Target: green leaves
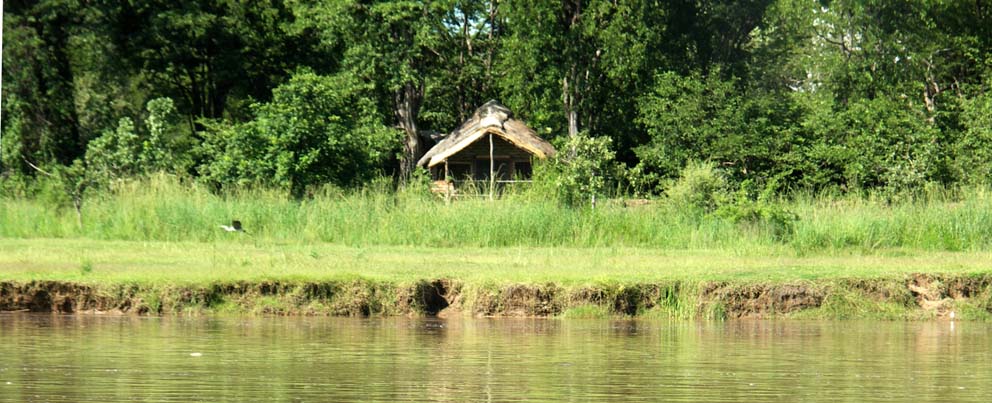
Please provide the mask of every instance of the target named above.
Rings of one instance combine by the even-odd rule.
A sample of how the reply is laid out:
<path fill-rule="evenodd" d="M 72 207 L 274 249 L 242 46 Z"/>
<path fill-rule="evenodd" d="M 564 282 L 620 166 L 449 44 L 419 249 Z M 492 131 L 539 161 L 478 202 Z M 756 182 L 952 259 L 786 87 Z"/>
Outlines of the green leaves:
<path fill-rule="evenodd" d="M 106 131 L 100 136 L 89 143 L 85 156 L 85 165 L 86 173 L 93 182 L 104 187 L 112 187 L 117 182 L 134 177 L 159 172 L 174 174 L 184 174 L 191 165 L 191 146 L 188 139 L 178 125 L 172 100 L 168 98 L 158 98 L 148 102 L 148 114 L 145 120 L 146 127 L 138 127 L 131 118 L 125 117 L 120 119 L 116 129 Z"/>
<path fill-rule="evenodd" d="M 972 98 L 963 101 L 961 119 L 963 130 L 961 138 L 956 145 L 955 169 L 962 180 L 968 183 L 986 184 L 992 181 L 992 75 L 990 75 L 983 93 Z"/>
<path fill-rule="evenodd" d="M 46 0 L 9 3 L 4 10 L 4 58 L 18 62 L 4 65 L 0 177 L 37 175 L 31 164 L 48 169 L 82 159 L 102 183 L 155 171 L 197 175 L 216 185 L 272 185 L 300 194 L 324 182 L 349 187 L 380 171 L 409 176 L 414 158 L 428 148 L 428 135 L 452 131 L 486 100 L 498 99 L 543 136 L 553 138 L 585 132 L 610 139 L 615 159 L 632 168 L 624 174 L 631 187 L 657 192 L 692 160 L 717 163 L 732 184 L 782 177 L 783 188 L 882 188 L 900 192 L 934 184 L 992 182 L 989 83 L 992 72 L 992 9 L 966 1 L 800 0 L 583 1 L 571 0 L 283 0 L 237 1 L 219 0 L 126 2 Z M 400 159 L 394 129 L 404 133 Z"/>
<path fill-rule="evenodd" d="M 141 168 L 138 163 L 142 144 L 133 122 L 129 117 L 121 118 L 116 129 L 105 133 L 90 143 L 86 153 L 86 165 L 89 169 L 89 175 L 97 182 L 105 185 L 134 176 L 141 172 Z"/>
<path fill-rule="evenodd" d="M 143 142 L 139 160 L 144 171 L 151 172 L 185 173 L 192 166 L 191 153 L 191 142 L 179 124 L 177 112 L 171 98 L 157 98 L 148 102 L 147 107 L 148 116 L 146 122 L 148 134 L 147 139 Z"/>
<path fill-rule="evenodd" d="M 697 73 L 685 77 L 672 71 L 659 74 L 652 92 L 640 99 L 638 123 L 646 127 L 651 141 L 635 150 L 643 165 L 651 171 L 671 177 L 691 160 L 709 160 L 731 169 L 735 177 L 740 178 L 771 168 L 785 146 L 778 141 L 788 142 L 790 134 L 782 131 L 775 125 L 792 123 L 787 100 L 776 98 L 775 93 L 746 92 L 737 80 L 720 79 L 720 70 L 716 69 L 705 77 Z"/>
<path fill-rule="evenodd" d="M 842 185 L 850 189 L 885 187 L 900 190 L 919 188 L 929 181 L 936 180 L 940 162 L 937 157 L 939 151 L 938 130 L 927 122 L 922 112 L 909 108 L 900 102 L 884 99 L 856 101 L 840 111 L 829 113 L 808 126 L 817 142 L 808 155 L 812 163 L 826 169 L 833 169 L 836 175 L 833 180 L 841 180 L 834 185 Z"/>
<path fill-rule="evenodd" d="M 548 161 L 540 165 L 534 181 L 541 186 L 550 186 L 545 192 L 555 195 L 559 201 L 569 205 L 582 205 L 597 195 L 603 196 L 608 178 L 614 177 L 618 168 L 614 160 L 616 154 L 611 148 L 611 140 L 607 137 L 591 137 L 583 132 L 558 142 L 557 154 Z"/>
<path fill-rule="evenodd" d="M 200 169 L 201 175 L 220 186 L 264 184 L 285 189 L 300 197 L 309 189 L 327 184 L 353 186 L 380 173 L 382 162 L 390 156 L 398 144 L 398 132 L 386 126 L 373 101 L 367 97 L 368 85 L 357 82 L 349 75 L 323 76 L 303 71 L 293 76 L 290 81 L 274 90 L 272 102 L 254 106 L 255 118 L 248 122 L 231 126 L 220 125 L 212 129 L 204 145 L 204 152 L 212 157 Z"/>

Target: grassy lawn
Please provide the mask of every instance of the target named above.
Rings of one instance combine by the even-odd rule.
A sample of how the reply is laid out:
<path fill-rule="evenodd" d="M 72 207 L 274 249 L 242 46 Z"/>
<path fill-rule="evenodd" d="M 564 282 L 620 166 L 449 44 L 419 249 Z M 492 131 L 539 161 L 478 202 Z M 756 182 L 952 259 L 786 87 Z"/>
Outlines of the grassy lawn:
<path fill-rule="evenodd" d="M 230 239 L 206 242 L 116 241 L 80 239 L 0 238 L 0 280 L 63 280 L 93 283 L 189 284 L 207 282 L 273 279 L 290 280 L 330 280 L 356 278 L 404 283 L 425 279 L 452 278 L 471 284 L 552 282 L 562 285 L 593 283 L 629 283 L 677 280 L 695 281 L 718 280 L 749 282 L 774 282 L 842 278 L 892 278 L 915 272 L 967 274 L 992 272 L 992 252 L 943 252 L 897 249 L 876 251 L 869 254 L 841 253 L 799 256 L 785 248 L 752 248 L 743 250 L 662 250 L 629 247 L 571 248 L 564 247 L 434 248 L 408 246 L 376 246 L 362 247 L 317 243 L 259 241 L 246 236 L 236 236 Z"/>

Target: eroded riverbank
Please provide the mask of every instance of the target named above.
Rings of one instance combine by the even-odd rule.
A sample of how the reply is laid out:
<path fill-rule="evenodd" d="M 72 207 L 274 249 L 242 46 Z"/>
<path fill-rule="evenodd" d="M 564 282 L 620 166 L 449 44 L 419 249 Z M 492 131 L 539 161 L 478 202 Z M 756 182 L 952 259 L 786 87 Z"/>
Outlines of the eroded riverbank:
<path fill-rule="evenodd" d="M 285 315 L 368 316 L 470 316 L 479 317 L 634 316 L 681 319 L 796 318 L 923 320 L 947 318 L 952 312 L 958 320 L 992 320 L 992 274 L 931 274 L 917 273 L 891 278 L 855 279 L 830 279 L 776 282 L 732 281 L 672 281 L 645 283 L 625 283 L 619 282 L 561 285 L 554 283 L 468 283 L 454 279 L 427 279 L 410 283 L 358 279 L 348 280 L 272 280 L 215 282 L 199 285 L 158 285 L 147 283 L 112 282 L 94 283 L 70 281 L 0 281 L 0 311 L 21 311 L 67 313 L 104 313 L 138 315 L 203 314 L 227 313 Z"/>

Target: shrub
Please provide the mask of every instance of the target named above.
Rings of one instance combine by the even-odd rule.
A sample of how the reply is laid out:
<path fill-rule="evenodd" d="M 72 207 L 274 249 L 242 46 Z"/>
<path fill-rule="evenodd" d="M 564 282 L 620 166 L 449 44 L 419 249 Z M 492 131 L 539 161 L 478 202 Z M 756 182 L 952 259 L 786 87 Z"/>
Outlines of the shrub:
<path fill-rule="evenodd" d="M 594 195 L 603 194 L 607 183 L 607 177 L 614 177 L 619 167 L 614 163 L 615 153 L 611 147 L 611 139 L 607 137 L 592 137 L 585 133 L 580 133 L 563 140 L 557 145 L 558 153 L 543 164 L 539 164 L 535 172 L 536 189 L 552 195 L 565 204 L 570 205 L 578 205 L 583 203 Z"/>
<path fill-rule="evenodd" d="M 97 184 L 108 185 L 119 180 L 134 176 L 139 173 L 139 155 L 141 151 L 141 140 L 131 119 L 126 117 L 120 119 L 116 129 L 104 132 L 100 137 L 89 143 L 85 157 L 87 173 Z"/>
<path fill-rule="evenodd" d="M 301 196 L 310 188 L 328 183 L 344 187 L 356 186 L 379 174 L 382 163 L 392 155 L 399 144 L 399 132 L 385 125 L 372 100 L 365 95 L 368 85 L 348 76 L 322 76 L 309 72 L 302 72 L 293 76 L 289 82 L 275 88 L 272 102 L 254 105 L 255 118 L 251 121 L 235 125 L 218 124 L 208 133 L 202 149 L 207 159 L 199 171 L 207 181 L 220 186 L 255 184 L 286 189 L 295 196 Z"/>
<path fill-rule="evenodd" d="M 679 178 L 666 188 L 665 192 L 671 202 L 675 205 L 693 209 L 707 213 L 714 212 L 727 197 L 728 182 L 724 174 L 711 162 L 690 162 L 681 171 Z"/>
<path fill-rule="evenodd" d="M 761 194 L 755 195 L 756 184 L 752 181 L 747 180 L 741 183 L 739 190 L 735 193 L 721 205 L 717 209 L 713 214 L 736 224 L 759 225 L 764 225 L 768 227 L 776 238 L 781 239 L 794 232 L 795 222 L 799 219 L 796 214 L 784 207 L 783 203 L 777 203 L 773 200 L 778 181 L 774 178 L 766 184 Z"/>

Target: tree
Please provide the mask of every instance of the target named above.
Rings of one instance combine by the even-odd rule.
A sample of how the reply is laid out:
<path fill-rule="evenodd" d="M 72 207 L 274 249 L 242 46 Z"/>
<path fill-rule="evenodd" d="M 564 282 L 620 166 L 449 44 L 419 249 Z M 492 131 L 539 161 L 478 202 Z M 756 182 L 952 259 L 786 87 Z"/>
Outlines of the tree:
<path fill-rule="evenodd" d="M 645 71 L 642 67 L 647 50 L 658 37 L 652 26 L 662 11 L 643 2 L 569 1 L 559 2 L 546 1 L 509 1 L 505 8 L 505 25 L 507 33 L 502 46 L 503 53 L 499 61 L 505 98 L 514 109 L 523 111 L 537 127 L 562 128 L 572 137 L 582 130 L 602 135 L 600 124 L 602 115 L 625 110 L 621 101 L 610 95 L 634 87 Z"/>
<path fill-rule="evenodd" d="M 556 196 L 561 202 L 571 205 L 580 205 L 591 199 L 594 204 L 595 196 L 603 193 L 610 177 L 615 176 L 618 167 L 614 161 L 615 153 L 612 149 L 610 139 L 606 137 L 593 138 L 582 132 L 574 136 L 570 136 L 559 141 L 557 153 L 545 163 L 541 164 L 535 180 L 539 185 L 550 186 L 545 192 Z"/>
<path fill-rule="evenodd" d="M 918 187 L 935 179 L 935 175 L 941 170 L 939 155 L 938 130 L 926 122 L 924 112 L 909 107 L 900 100 L 879 98 L 872 100 L 859 100 L 838 112 L 831 112 L 828 108 L 822 109 L 811 115 L 805 124 L 814 132 L 817 140 L 808 150 L 806 158 L 819 169 L 808 173 L 814 186 L 836 185 L 854 189 L 890 187 L 895 190 L 906 190 Z"/>
<path fill-rule="evenodd" d="M 6 154 L 5 164 L 16 170 L 28 173 L 28 163 L 42 164 L 52 162 L 67 164 L 81 155 L 81 141 L 77 113 L 74 103 L 74 72 L 71 65 L 70 37 L 78 24 L 77 18 L 79 11 L 73 2 L 54 0 L 35 2 L 9 2 L 4 4 L 4 59 L 15 63 L 7 63 L 3 70 L 3 122 L 16 121 L 16 125 L 4 125 L 5 146 L 13 147 Z M 12 155 L 15 150 L 21 155 Z"/>
<path fill-rule="evenodd" d="M 268 100 L 273 87 L 281 83 L 297 65 L 315 65 L 320 56 L 313 51 L 314 39 L 305 31 L 291 32 L 284 27 L 292 23 L 293 15 L 281 0 L 267 0 L 246 2 L 215 0 L 177 2 L 164 0 L 124 3 L 114 22 L 116 41 L 120 44 L 121 54 L 141 78 L 161 93 L 173 98 L 186 117 L 191 133 L 198 131 L 197 123 L 200 118 L 218 119 L 226 116 L 237 120 L 249 117 L 248 105 L 255 100 Z"/>
<path fill-rule="evenodd" d="M 954 163 L 959 177 L 966 182 L 987 185 L 992 181 L 992 75 L 989 82 L 986 86 L 985 92 L 963 101 L 961 121 L 964 127 L 963 134 L 956 146 L 956 159 Z"/>
<path fill-rule="evenodd" d="M 88 145 L 85 157 L 85 165 L 89 177 L 93 178 L 94 182 L 98 183 L 109 188 L 115 182 L 132 177 L 144 172 L 144 168 L 140 164 L 140 156 L 142 152 L 142 140 L 131 118 L 121 118 L 116 129 L 107 131 Z"/>
<path fill-rule="evenodd" d="M 385 126 L 373 100 L 365 95 L 371 90 L 369 85 L 358 82 L 350 75 L 321 76 L 311 72 L 299 72 L 290 81 L 274 90 L 272 102 L 254 105 L 255 119 L 242 124 L 220 125 L 208 134 L 203 149 L 208 162 L 200 167 L 200 173 L 209 181 L 221 186 L 263 184 L 285 189 L 295 196 L 303 196 L 308 188 L 322 185 L 355 186 L 375 175 L 397 143 L 396 131 Z"/>
<path fill-rule="evenodd" d="M 658 74 L 653 91 L 640 99 L 638 122 L 646 127 L 651 141 L 635 149 L 645 170 L 663 177 L 672 178 L 691 161 L 710 161 L 717 164 L 737 180 L 755 177 L 768 177 L 790 169 L 789 164 L 797 124 L 800 120 L 801 111 L 794 109 L 792 103 L 778 93 L 759 90 L 742 90 L 737 79 L 723 80 L 719 69 L 714 69 L 705 77 L 698 73 L 682 76 L 674 72 Z"/>
<path fill-rule="evenodd" d="M 191 145 L 184 131 L 176 121 L 175 110 L 170 98 L 157 98 L 148 102 L 144 126 L 138 125 L 129 117 L 121 118 L 115 130 L 106 131 L 88 144 L 84 167 L 93 184 L 111 188 L 115 182 L 156 172 L 179 174 L 186 173 L 192 163 L 192 155 Z"/>
<path fill-rule="evenodd" d="M 169 98 L 164 97 L 154 99 L 148 102 L 146 123 L 147 129 L 147 138 L 143 141 L 139 158 L 143 170 L 148 172 L 186 173 L 192 165 L 192 142 L 181 128 L 178 121 L 177 114 L 173 101 Z"/>
<path fill-rule="evenodd" d="M 448 132 L 469 118 L 476 108 L 491 99 L 500 99 L 496 63 L 501 47 L 503 30 L 500 15 L 500 2 L 496 0 L 482 1 L 462 1 L 452 2 L 442 18 L 443 29 L 438 31 L 437 60 L 438 67 L 425 80 L 424 96 L 418 123 L 421 131 Z"/>
<path fill-rule="evenodd" d="M 352 0 L 318 4 L 299 4 L 295 11 L 303 26 L 317 30 L 325 48 L 343 48 L 344 73 L 353 75 L 358 80 L 374 83 L 375 98 L 383 112 L 391 112 L 397 125 L 404 133 L 404 137 L 400 164 L 400 178 L 405 181 L 411 174 L 419 157 L 425 152 L 419 125 L 419 116 L 428 79 L 440 68 L 442 38 L 450 29 L 444 25 L 444 16 L 454 8 L 452 1 L 359 1 Z"/>

